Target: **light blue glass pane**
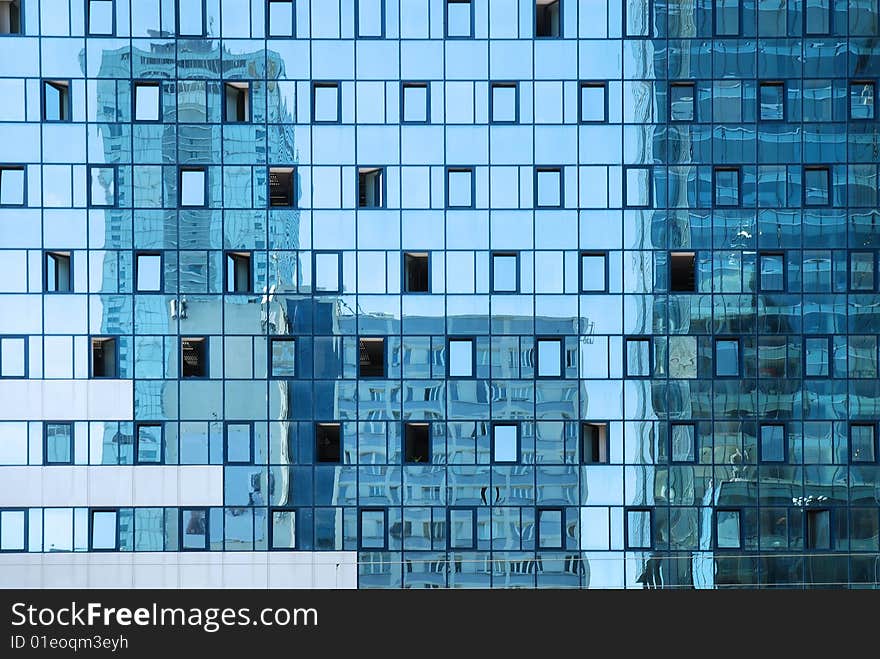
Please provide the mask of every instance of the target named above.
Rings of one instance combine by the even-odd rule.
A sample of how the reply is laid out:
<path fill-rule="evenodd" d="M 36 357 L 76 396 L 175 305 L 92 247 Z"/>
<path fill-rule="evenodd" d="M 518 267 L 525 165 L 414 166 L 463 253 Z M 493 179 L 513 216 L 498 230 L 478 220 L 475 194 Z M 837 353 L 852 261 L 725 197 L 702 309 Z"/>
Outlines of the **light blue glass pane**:
<path fill-rule="evenodd" d="M 22 551 L 25 547 L 25 511 L 0 511 L 0 550 L 11 551 Z"/>
<path fill-rule="evenodd" d="M 161 282 L 161 264 L 162 260 L 160 255 L 138 255 L 137 260 L 137 291 L 156 291 L 160 290 Z"/>
<path fill-rule="evenodd" d="M 380 511 L 363 511 L 361 518 L 361 545 L 366 548 L 375 547 L 382 548 L 385 544 L 384 514 Z"/>
<path fill-rule="evenodd" d="M 339 117 L 338 106 L 338 93 L 339 91 L 337 86 L 318 86 L 314 88 L 314 121 L 334 122 L 338 121 Z"/>
<path fill-rule="evenodd" d="M 274 0 L 269 3 L 269 36 L 293 36 L 293 19 L 294 3 L 290 0 Z"/>
<path fill-rule="evenodd" d="M 328 254 L 324 253 L 315 255 L 315 289 L 319 291 L 335 292 L 339 291 L 339 255 L 335 253 Z"/>
<path fill-rule="evenodd" d="M 19 205 L 24 203 L 24 169 L 2 169 L 0 172 L 0 204 L 8 204 Z"/>
<path fill-rule="evenodd" d="M 539 523 L 539 533 L 540 547 L 545 548 L 557 548 L 562 546 L 562 511 L 558 510 L 545 510 L 540 512 Z"/>
<path fill-rule="evenodd" d="M 627 511 L 627 546 L 630 548 L 649 548 L 652 543 L 651 515 L 650 511 Z"/>
<path fill-rule="evenodd" d="M 141 84 L 135 86 L 135 119 L 139 121 L 155 121 L 159 120 L 160 85 L 147 85 Z"/>
<path fill-rule="evenodd" d="M 739 513 L 735 511 L 719 511 L 717 514 L 717 544 L 718 548 L 740 548 L 740 524 Z"/>
<path fill-rule="evenodd" d="M 581 264 L 582 290 L 587 291 L 604 291 L 606 287 L 605 284 L 605 276 L 606 270 L 605 257 L 600 255 L 585 255 L 581 257 Z"/>
<path fill-rule="evenodd" d="M 537 175 L 538 197 L 538 206 L 557 207 L 561 205 L 561 173 L 557 171 L 539 171 Z"/>
<path fill-rule="evenodd" d="M 21 338 L 5 338 L 0 341 L 0 376 L 5 377 L 23 377 L 25 374 L 25 339 Z"/>
<path fill-rule="evenodd" d="M 473 342 L 470 340 L 450 340 L 449 345 L 449 375 L 452 377 L 471 377 L 473 374 Z"/>
<path fill-rule="evenodd" d="M 517 430 L 516 426 L 495 426 L 494 431 L 494 460 L 497 462 L 514 462 L 518 461 Z"/>
<path fill-rule="evenodd" d="M 450 512 L 450 546 L 453 548 L 472 548 L 474 544 L 473 530 L 474 532 L 474 513 L 470 510 L 454 510 Z"/>
<path fill-rule="evenodd" d="M 739 371 L 739 345 L 737 341 L 716 341 L 716 372 L 718 376 L 736 376 Z"/>
<path fill-rule="evenodd" d="M 427 120 L 427 87 L 423 86 L 406 86 L 403 88 L 404 98 L 403 104 L 404 116 L 404 121 L 411 122 L 423 122 Z"/>
<path fill-rule="evenodd" d="M 874 88 L 874 84 L 870 82 L 855 83 L 850 86 L 850 101 L 851 115 L 853 119 L 874 119 L 874 101 L 875 97 Z"/>
<path fill-rule="evenodd" d="M 468 207 L 472 206 L 472 171 L 449 171 L 448 176 L 448 198 L 450 207 Z"/>
<path fill-rule="evenodd" d="M 295 532 L 296 524 L 296 515 L 295 511 L 273 511 L 272 516 L 272 547 L 275 549 L 296 549 L 296 536 Z"/>
<path fill-rule="evenodd" d="M 466 37 L 471 36 L 471 14 L 472 6 L 469 0 L 464 2 L 452 0 L 447 5 L 447 32 L 448 36 L 459 37 Z"/>
<path fill-rule="evenodd" d="M 646 340 L 631 340 L 626 342 L 627 370 L 627 374 L 633 376 L 645 376 L 650 374 L 650 343 Z"/>
<path fill-rule="evenodd" d="M 516 256 L 512 255 L 493 255 L 493 292 L 513 292 L 517 290 L 518 260 Z"/>
<path fill-rule="evenodd" d="M 205 171 L 188 171 L 186 170 L 181 172 L 181 206 L 205 206 Z"/>
<path fill-rule="evenodd" d="M 605 120 L 606 108 L 606 87 L 599 85 L 583 85 L 580 91 L 581 96 L 580 103 L 581 121 L 586 122 L 601 122 Z"/>
<path fill-rule="evenodd" d="M 178 0 L 179 12 L 179 20 L 178 33 L 185 36 L 202 35 L 204 31 L 203 26 L 203 0 Z"/>
<path fill-rule="evenodd" d="M 66 464 L 71 462 L 72 454 L 71 455 L 72 447 L 71 426 L 68 424 L 47 424 L 46 429 L 46 460 L 47 464 L 57 463 Z"/>
<path fill-rule="evenodd" d="M 113 33 L 113 0 L 90 0 L 88 10 L 89 30 L 89 34 L 96 35 L 108 35 Z"/>
<path fill-rule="evenodd" d="M 137 443 L 138 459 L 138 463 L 157 463 L 161 460 L 162 449 L 161 445 L 162 435 L 161 426 L 139 426 Z"/>
<path fill-rule="evenodd" d="M 115 171 L 111 168 L 96 168 L 90 169 L 91 181 L 91 204 L 94 206 L 108 206 L 115 204 Z"/>
<path fill-rule="evenodd" d="M 95 511 L 92 516 L 92 548 L 97 550 L 104 549 L 116 549 L 117 521 L 117 513 L 109 511 Z"/>
<path fill-rule="evenodd" d="M 54 509 L 46 508 L 44 512 L 43 547 L 43 552 L 72 551 L 73 547 L 73 510 L 69 508 L 60 508 Z"/>
<path fill-rule="evenodd" d="M 559 377 L 561 374 L 561 342 L 554 340 L 538 340 L 538 375 L 541 377 Z"/>
<path fill-rule="evenodd" d="M 364 37 L 370 37 L 381 36 L 383 19 L 382 12 L 382 8 L 383 0 L 357 0 L 358 16 L 358 35 Z"/>
<path fill-rule="evenodd" d="M 293 377 L 295 374 L 295 340 L 274 340 L 272 343 L 272 375 L 276 377 Z"/>
<path fill-rule="evenodd" d="M 515 87 L 511 86 L 492 86 L 492 120 L 496 122 L 512 122 L 516 121 L 516 108 L 517 91 Z"/>
<path fill-rule="evenodd" d="M 227 461 L 232 462 L 249 462 L 251 458 L 251 426 L 243 424 L 229 424 L 227 427 Z"/>

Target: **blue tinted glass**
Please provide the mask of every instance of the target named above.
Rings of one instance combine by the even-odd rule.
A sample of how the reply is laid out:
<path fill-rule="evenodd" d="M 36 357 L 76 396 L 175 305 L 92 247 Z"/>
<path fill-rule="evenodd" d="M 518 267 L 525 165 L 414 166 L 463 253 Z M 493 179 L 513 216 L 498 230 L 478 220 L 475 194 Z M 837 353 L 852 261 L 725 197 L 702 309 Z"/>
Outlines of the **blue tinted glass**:
<path fill-rule="evenodd" d="M 238 463 L 251 462 L 251 426 L 248 424 L 228 424 L 226 431 L 227 450 L 226 457 L 228 462 Z"/>
<path fill-rule="evenodd" d="M 417 85 L 409 84 L 403 86 L 403 120 L 407 122 L 426 122 L 428 118 L 428 93 L 426 85 Z"/>
<path fill-rule="evenodd" d="M 337 122 L 339 119 L 338 94 L 339 90 L 337 85 L 319 85 L 314 87 L 314 120 L 320 122 Z"/>
<path fill-rule="evenodd" d="M 450 207 L 469 207 L 473 205 L 472 190 L 472 180 L 473 174 L 471 170 L 450 170 L 448 173 L 448 202 Z"/>
<path fill-rule="evenodd" d="M 92 513 L 92 549 L 99 550 L 112 550 L 117 548 L 117 513 L 114 511 L 96 511 Z"/>
<path fill-rule="evenodd" d="M 491 87 L 492 99 L 492 122 L 515 122 L 517 119 L 517 90 L 515 86 L 511 85 L 494 85 Z"/>
<path fill-rule="evenodd" d="M 767 462 L 783 462 L 785 457 L 784 432 L 784 427 L 780 425 L 765 425 L 761 427 L 761 434 L 760 438 L 761 444 L 761 460 Z"/>
<path fill-rule="evenodd" d="M 451 37 L 468 37 L 472 36 L 472 4 L 470 0 L 447 0 L 447 35 Z"/>
<path fill-rule="evenodd" d="M 730 377 L 739 375 L 739 342 L 736 340 L 718 340 L 716 343 L 716 375 Z"/>
<path fill-rule="evenodd" d="M 46 464 L 68 464 L 72 462 L 72 426 L 69 424 L 48 423 L 45 428 L 46 440 Z"/>
<path fill-rule="evenodd" d="M 270 0 L 268 5 L 269 17 L 269 36 L 274 37 L 278 36 L 282 37 L 293 36 L 293 27 L 294 5 L 293 0 Z"/>

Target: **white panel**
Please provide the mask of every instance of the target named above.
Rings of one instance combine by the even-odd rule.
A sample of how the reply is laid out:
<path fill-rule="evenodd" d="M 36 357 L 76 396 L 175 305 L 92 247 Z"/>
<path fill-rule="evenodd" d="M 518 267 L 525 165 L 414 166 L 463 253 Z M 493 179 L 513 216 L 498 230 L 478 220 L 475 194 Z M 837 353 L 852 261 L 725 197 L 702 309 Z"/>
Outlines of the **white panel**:
<path fill-rule="evenodd" d="M 133 420 L 133 381 L 127 380 L 0 380 L 0 400 L 8 402 L 0 407 L 0 420 Z"/>

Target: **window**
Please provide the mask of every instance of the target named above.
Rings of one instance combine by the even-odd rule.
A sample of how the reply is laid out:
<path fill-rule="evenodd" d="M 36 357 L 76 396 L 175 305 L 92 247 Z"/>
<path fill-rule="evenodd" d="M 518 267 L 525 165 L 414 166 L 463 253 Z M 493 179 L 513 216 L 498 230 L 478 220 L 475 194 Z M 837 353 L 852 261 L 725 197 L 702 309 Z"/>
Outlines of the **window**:
<path fill-rule="evenodd" d="M 186 337 L 181 339 L 181 365 L 182 363 L 181 376 L 184 378 L 201 378 L 208 377 L 208 342 L 206 337 Z"/>
<path fill-rule="evenodd" d="M 404 293 L 428 293 L 430 289 L 429 282 L 429 256 L 427 252 L 423 253 L 409 252 L 404 254 Z"/>
<path fill-rule="evenodd" d="M 715 80 L 712 90 L 712 97 L 713 119 L 715 123 L 739 123 L 743 121 L 743 81 L 734 79 Z"/>
<path fill-rule="evenodd" d="M 830 369 L 831 341 L 830 337 L 808 337 L 804 339 L 805 367 L 805 375 L 808 377 L 830 377 Z"/>
<path fill-rule="evenodd" d="M 563 185 L 562 170 L 559 168 L 536 168 L 535 175 L 535 206 L 538 208 L 560 208 L 563 203 Z"/>
<path fill-rule="evenodd" d="M 341 284 L 342 273 L 341 272 L 341 260 L 339 252 L 315 252 L 314 257 L 314 271 L 315 291 L 327 293 L 339 293 Z"/>
<path fill-rule="evenodd" d="M 607 292 L 607 255 L 603 253 L 593 253 L 585 252 L 580 255 L 581 262 L 580 275 L 580 288 L 582 293 L 602 293 Z"/>
<path fill-rule="evenodd" d="M 72 256 L 70 252 L 46 252 L 45 257 L 45 266 L 46 274 L 45 291 L 54 293 L 69 292 L 73 291 L 72 282 Z"/>
<path fill-rule="evenodd" d="M 253 462 L 253 426 L 249 423 L 242 423 L 232 422 L 226 424 L 225 459 L 225 463 L 236 464 L 248 464 Z"/>
<path fill-rule="evenodd" d="M 627 509 L 625 518 L 626 530 L 626 547 L 629 549 L 650 549 L 652 546 L 652 511 L 649 509 Z"/>
<path fill-rule="evenodd" d="M 579 115 L 580 123 L 603 123 L 608 121 L 607 84 L 604 82 L 581 82 L 579 92 Z"/>
<path fill-rule="evenodd" d="M 327 83 L 313 83 L 313 94 L 312 107 L 313 121 L 316 123 L 341 123 L 341 113 L 339 91 L 339 87 L 338 83 L 329 82 Z"/>
<path fill-rule="evenodd" d="M 361 338 L 359 342 L 359 366 L 358 373 L 360 378 L 381 378 L 385 377 L 385 338 Z"/>
<path fill-rule="evenodd" d="M 677 463 L 691 463 L 695 461 L 696 445 L 696 426 L 692 423 L 672 423 L 670 427 L 670 454 L 672 462 Z"/>
<path fill-rule="evenodd" d="M 184 207 L 202 207 L 206 206 L 207 196 L 207 178 L 205 168 L 180 168 L 180 205 Z"/>
<path fill-rule="evenodd" d="M 118 547 L 117 536 L 118 532 L 117 523 L 117 511 L 113 510 L 91 510 L 91 537 L 90 550 L 95 551 L 116 551 Z"/>
<path fill-rule="evenodd" d="M 23 166 L 0 166 L 0 206 L 22 206 L 25 202 L 25 170 Z"/>
<path fill-rule="evenodd" d="M 623 5 L 624 13 L 624 36 L 629 37 L 647 37 L 651 36 L 652 30 L 651 22 L 653 11 L 651 0 L 634 0 Z"/>
<path fill-rule="evenodd" d="M 44 446 L 45 464 L 49 465 L 56 464 L 73 464 L 74 449 L 73 438 L 73 424 L 67 423 L 47 422 L 44 427 Z"/>
<path fill-rule="evenodd" d="M 875 118 L 874 102 L 875 96 L 875 83 L 871 81 L 851 81 L 849 87 L 850 109 L 850 118 L 856 120 L 870 120 Z"/>
<path fill-rule="evenodd" d="M 785 86 L 783 81 L 764 81 L 760 83 L 759 92 L 760 96 L 759 101 L 759 116 L 762 121 L 783 121 L 785 118 Z"/>
<path fill-rule="evenodd" d="M 316 462 L 323 463 L 339 463 L 341 460 L 341 431 L 340 424 L 336 423 L 319 423 L 315 425 L 316 449 Z"/>
<path fill-rule="evenodd" d="M 494 424 L 492 427 L 492 449 L 493 461 L 497 463 L 515 463 L 519 461 L 519 427 L 515 424 Z"/>
<path fill-rule="evenodd" d="M 608 424 L 597 422 L 583 422 L 580 427 L 581 432 L 580 443 L 580 459 L 582 464 L 606 464 L 610 463 L 609 441 Z"/>
<path fill-rule="evenodd" d="M 850 252 L 850 289 L 856 291 L 873 291 L 875 287 L 875 258 L 873 252 Z"/>
<path fill-rule="evenodd" d="M 358 169 L 358 204 L 359 208 L 384 208 L 384 170 L 381 168 L 368 168 L 362 167 Z"/>
<path fill-rule="evenodd" d="M 93 337 L 91 340 L 91 354 L 92 378 L 113 378 L 117 377 L 117 346 L 115 337 Z"/>
<path fill-rule="evenodd" d="M 723 207 L 735 207 L 740 205 L 740 171 L 738 168 L 720 167 L 716 167 L 714 171 L 715 177 L 715 189 L 714 202 L 716 206 Z"/>
<path fill-rule="evenodd" d="M 420 82 L 407 82 L 402 84 L 402 117 L 404 123 L 425 123 L 429 122 L 430 115 L 429 92 L 428 84 Z"/>
<path fill-rule="evenodd" d="M 854 463 L 872 463 L 876 461 L 876 448 L 875 425 L 868 423 L 854 423 L 850 425 L 850 461 Z"/>
<path fill-rule="evenodd" d="M 474 509 L 470 508 L 449 508 L 449 548 L 452 550 L 463 550 L 474 549 L 476 545 L 476 514 Z"/>
<path fill-rule="evenodd" d="M 695 259 L 695 252 L 672 252 L 669 254 L 670 292 L 696 292 Z"/>
<path fill-rule="evenodd" d="M 785 265 L 784 254 L 778 253 L 761 253 L 759 256 L 760 278 L 760 287 L 762 291 L 783 291 L 785 288 Z"/>
<path fill-rule="evenodd" d="M 386 511 L 383 509 L 362 509 L 360 512 L 360 548 L 366 550 L 383 550 L 386 546 Z"/>
<path fill-rule="evenodd" d="M 236 123 L 249 122 L 251 118 L 250 101 L 250 84 L 247 82 L 237 82 L 224 82 L 224 90 L 225 102 L 224 106 L 225 116 L 225 121 Z"/>
<path fill-rule="evenodd" d="M 379 38 L 384 37 L 384 18 L 383 14 L 384 4 L 384 0 L 357 0 L 357 36 L 360 38 Z"/>
<path fill-rule="evenodd" d="M 208 510 L 204 508 L 196 509 L 181 509 L 180 513 L 181 517 L 181 534 L 182 538 L 181 547 L 182 550 L 207 550 L 208 546 Z"/>
<path fill-rule="evenodd" d="M 694 121 L 696 114 L 695 110 L 696 106 L 695 84 L 691 82 L 676 82 L 670 84 L 669 93 L 670 101 L 670 120 L 674 122 L 682 121 L 685 122 Z"/>
<path fill-rule="evenodd" d="M 449 360 L 448 373 L 449 377 L 468 378 L 473 377 L 474 345 L 473 339 L 449 339 Z"/>
<path fill-rule="evenodd" d="M 447 171 L 447 208 L 472 208 L 474 204 L 474 190 L 473 169 L 469 168 L 449 168 Z"/>
<path fill-rule="evenodd" d="M 786 453 L 785 436 L 785 427 L 781 424 L 762 424 L 760 427 L 760 441 L 759 450 L 761 462 L 784 462 Z"/>
<path fill-rule="evenodd" d="M 272 525 L 271 529 L 272 541 L 272 549 L 296 549 L 296 510 L 272 510 Z"/>
<path fill-rule="evenodd" d="M 289 338 L 271 338 L 271 376 L 275 378 L 285 378 L 294 377 L 296 373 L 296 343 L 295 339 Z"/>
<path fill-rule="evenodd" d="M 715 0 L 715 34 L 718 36 L 738 36 L 740 31 L 740 9 L 739 0 Z"/>
<path fill-rule="evenodd" d="M 626 364 L 625 372 L 628 377 L 649 377 L 652 371 L 651 360 L 651 345 L 650 338 L 626 338 L 625 342 Z"/>
<path fill-rule="evenodd" d="M 251 252 L 236 252 L 226 252 L 226 291 L 230 293 L 249 293 L 252 289 L 252 256 Z"/>
<path fill-rule="evenodd" d="M 0 34 L 23 34 L 21 18 L 21 0 L 13 0 L 9 1 L 0 2 Z"/>
<path fill-rule="evenodd" d="M 806 521 L 806 549 L 815 550 L 827 550 L 831 549 L 831 514 L 830 510 L 814 510 L 808 509 L 805 511 Z"/>
<path fill-rule="evenodd" d="M 805 9 L 804 14 L 804 32 L 808 35 L 826 35 L 830 33 L 831 29 L 831 0 L 804 0 Z"/>
<path fill-rule="evenodd" d="M 92 36 L 109 36 L 114 34 L 114 4 L 113 0 L 88 0 L 87 10 L 88 30 L 88 34 Z"/>
<path fill-rule="evenodd" d="M 626 206 L 632 208 L 649 208 L 652 204 L 652 195 L 651 172 L 650 167 L 626 167 L 624 171 L 624 198 Z"/>
<path fill-rule="evenodd" d="M 177 14 L 178 36 L 204 36 L 206 31 L 205 21 L 204 0 L 177 0 Z"/>
<path fill-rule="evenodd" d="M 290 207 L 294 206 L 295 194 L 294 176 L 295 168 L 291 167 L 269 167 L 269 205 L 272 207 Z"/>
<path fill-rule="evenodd" d="M 0 338 L 0 377 L 7 378 L 20 378 L 27 377 L 26 338 L 23 337 L 4 336 Z"/>
<path fill-rule="evenodd" d="M 431 463 L 430 425 L 426 423 L 405 423 L 405 463 Z"/>
<path fill-rule="evenodd" d="M 446 15 L 446 37 L 469 38 L 473 36 L 473 10 L 471 0 L 447 0 Z"/>
<path fill-rule="evenodd" d="M 162 289 L 162 258 L 161 253 L 153 252 L 138 252 L 136 256 L 135 271 L 137 292 L 160 292 Z"/>
<path fill-rule="evenodd" d="M 535 36 L 540 38 L 545 37 L 555 38 L 562 36 L 561 9 L 561 0 L 535 0 Z"/>
<path fill-rule="evenodd" d="M 116 205 L 116 168 L 112 166 L 88 166 L 89 175 L 88 204 L 93 207 L 111 207 Z"/>
<path fill-rule="evenodd" d="M 492 257 L 491 271 L 492 287 L 492 293 L 514 293 L 518 291 L 519 287 L 519 279 L 518 254 L 514 253 L 493 252 Z"/>
<path fill-rule="evenodd" d="M 826 206 L 830 204 L 830 170 L 826 167 L 804 167 L 804 204 L 808 206 Z"/>
<path fill-rule="evenodd" d="M 159 423 L 136 423 L 136 462 L 139 464 L 161 464 L 163 461 L 163 426 Z"/>
<path fill-rule="evenodd" d="M 295 36 L 295 21 L 294 0 L 268 0 L 268 9 L 267 16 L 268 26 L 267 33 L 269 37 L 290 37 Z"/>
<path fill-rule="evenodd" d="M 43 80 L 43 121 L 58 121 L 65 122 L 70 121 L 70 85 L 69 81 L 57 80 Z"/>
<path fill-rule="evenodd" d="M 716 510 L 716 547 L 719 549 L 739 549 L 741 546 L 741 535 L 740 512 L 735 510 Z"/>
<path fill-rule="evenodd" d="M 717 377 L 735 377 L 739 376 L 740 366 L 740 344 L 738 339 L 715 339 L 715 373 Z"/>
<path fill-rule="evenodd" d="M 537 339 L 537 376 L 542 377 L 557 378 L 562 376 L 562 339 Z"/>
<path fill-rule="evenodd" d="M 26 548 L 26 511 L 22 510 L 0 510 L 0 551 L 24 551 Z"/>
<path fill-rule="evenodd" d="M 139 81 L 134 83 L 134 121 L 150 121 L 154 122 L 161 120 L 161 89 L 160 82 L 156 81 Z"/>
<path fill-rule="evenodd" d="M 538 523 L 537 544 L 539 549 L 562 549 L 564 536 L 563 527 L 563 509 L 537 509 Z"/>
<path fill-rule="evenodd" d="M 490 115 L 492 123 L 517 123 L 519 118 L 518 86 L 516 82 L 492 82 L 490 89 L 491 93 L 490 100 Z"/>

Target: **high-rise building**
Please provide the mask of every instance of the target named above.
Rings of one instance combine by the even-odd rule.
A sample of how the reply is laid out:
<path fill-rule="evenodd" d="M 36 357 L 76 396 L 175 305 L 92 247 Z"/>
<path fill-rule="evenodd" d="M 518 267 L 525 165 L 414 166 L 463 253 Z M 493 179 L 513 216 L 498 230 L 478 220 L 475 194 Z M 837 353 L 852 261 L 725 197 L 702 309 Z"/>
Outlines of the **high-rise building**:
<path fill-rule="evenodd" d="M 866 587 L 880 582 L 880 469 L 878 463 L 880 295 L 878 207 L 880 22 L 875 0 L 0 0 L 0 587 L 461 587 L 592 588 Z"/>

